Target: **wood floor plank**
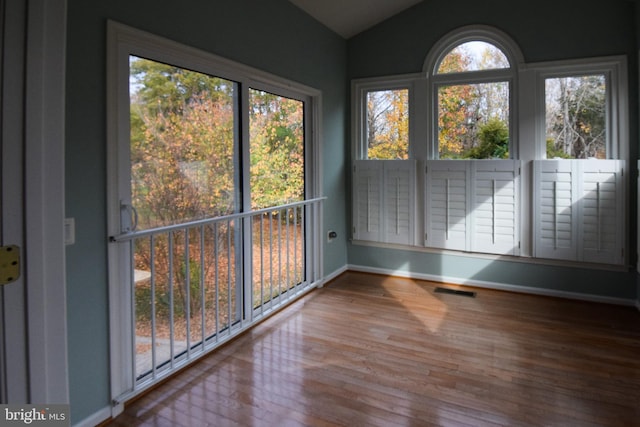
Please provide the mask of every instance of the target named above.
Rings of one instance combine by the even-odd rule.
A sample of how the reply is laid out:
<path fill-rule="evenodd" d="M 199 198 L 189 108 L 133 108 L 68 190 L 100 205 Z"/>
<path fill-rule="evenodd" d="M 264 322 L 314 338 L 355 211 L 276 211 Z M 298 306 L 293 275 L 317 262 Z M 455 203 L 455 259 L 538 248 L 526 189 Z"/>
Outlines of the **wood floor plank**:
<path fill-rule="evenodd" d="M 473 288 L 475 298 L 434 292 L 439 283 L 361 273 L 349 272 L 268 319 L 126 407 L 125 412 L 113 421 L 113 425 L 174 426 L 409 426 L 538 426 L 542 425 L 625 426 L 640 425 L 640 313 L 633 308 Z"/>

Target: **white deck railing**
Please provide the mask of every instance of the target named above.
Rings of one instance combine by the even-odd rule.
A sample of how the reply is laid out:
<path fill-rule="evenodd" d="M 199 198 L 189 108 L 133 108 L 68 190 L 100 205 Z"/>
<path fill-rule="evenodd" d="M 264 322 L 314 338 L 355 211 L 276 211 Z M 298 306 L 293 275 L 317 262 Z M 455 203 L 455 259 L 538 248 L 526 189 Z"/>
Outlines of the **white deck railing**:
<path fill-rule="evenodd" d="M 198 358 L 321 283 L 322 271 L 321 209 L 323 197 L 275 207 L 123 234 L 112 239 L 129 246 L 132 317 L 133 384 L 135 389 L 146 388 L 192 360 Z"/>

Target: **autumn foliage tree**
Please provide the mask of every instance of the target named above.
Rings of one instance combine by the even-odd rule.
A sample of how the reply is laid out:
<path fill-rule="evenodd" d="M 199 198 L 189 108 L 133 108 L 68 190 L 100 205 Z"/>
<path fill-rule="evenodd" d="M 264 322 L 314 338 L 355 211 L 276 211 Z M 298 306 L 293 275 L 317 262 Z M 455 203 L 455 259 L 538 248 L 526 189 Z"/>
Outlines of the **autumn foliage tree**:
<path fill-rule="evenodd" d="M 144 228 L 167 225 L 194 219 L 223 215 L 234 211 L 234 136 L 233 85 L 228 81 L 147 60 L 140 59 L 132 63 L 131 74 L 140 84 L 139 90 L 132 94 L 131 111 L 131 145 L 132 201 L 139 213 L 140 225 Z"/>
<path fill-rule="evenodd" d="M 440 158 L 455 158 L 461 155 L 468 140 L 473 134 L 472 129 L 475 125 L 477 120 L 473 107 L 476 96 L 470 85 L 449 85 L 438 87 L 438 142 Z M 461 72 L 468 68 L 470 61 L 470 57 L 459 50 L 454 50 L 444 57 L 438 69 L 439 73 Z"/>
<path fill-rule="evenodd" d="M 238 84 L 228 80 L 149 60 L 132 57 L 130 61 L 130 122 L 131 198 L 139 218 L 139 228 L 146 229 L 187 222 L 195 219 L 214 218 L 251 208 L 255 209 L 275 206 L 304 199 L 304 106 L 302 102 L 261 91 L 249 89 L 249 135 L 243 135 L 242 115 L 238 108 L 240 96 Z M 153 255 L 148 240 L 136 240 L 135 260 L 137 269 L 149 271 L 153 265 L 156 275 L 156 295 L 159 300 L 158 310 L 166 306 L 170 286 L 174 287 L 174 310 L 185 315 L 188 308 L 192 316 L 199 312 L 199 304 L 204 304 L 202 287 L 216 280 L 229 286 L 236 281 L 237 260 L 235 248 L 239 227 L 237 220 L 207 226 L 204 232 L 209 238 L 201 245 L 196 230 L 179 230 L 172 233 L 170 246 L 166 233 L 157 234 Z M 220 289 L 221 304 L 234 304 L 235 298 L 230 289 Z M 245 164 L 242 143 L 249 136 L 249 164 Z M 228 254 L 215 262 L 215 273 L 210 262 L 201 265 L 201 259 L 210 259 L 221 254 Z M 243 206 L 242 195 L 251 192 L 251 206 Z M 242 185 L 243 173 L 249 170 L 249 182 Z M 140 297 L 141 304 L 147 304 L 148 297 Z"/>
<path fill-rule="evenodd" d="M 408 90 L 404 89 L 393 90 L 372 91 L 367 94 L 367 131 L 368 159 L 408 159 L 409 129 Z"/>
<path fill-rule="evenodd" d="M 304 200 L 304 104 L 300 101 L 252 89 L 250 93 L 250 174 L 251 206 L 253 210 Z"/>
<path fill-rule="evenodd" d="M 437 86 L 438 108 L 438 136 L 439 158 L 483 158 L 486 149 L 482 145 L 481 137 L 483 128 L 496 126 L 496 121 L 502 122 L 503 127 L 508 130 L 509 112 L 509 84 L 503 81 L 474 83 L 472 78 L 469 83 L 451 84 Z M 451 50 L 441 61 L 438 68 L 438 74 L 456 73 L 505 68 L 510 65 L 502 52 L 490 44 L 481 43 L 482 51 L 474 53 L 469 45 L 463 44 Z"/>

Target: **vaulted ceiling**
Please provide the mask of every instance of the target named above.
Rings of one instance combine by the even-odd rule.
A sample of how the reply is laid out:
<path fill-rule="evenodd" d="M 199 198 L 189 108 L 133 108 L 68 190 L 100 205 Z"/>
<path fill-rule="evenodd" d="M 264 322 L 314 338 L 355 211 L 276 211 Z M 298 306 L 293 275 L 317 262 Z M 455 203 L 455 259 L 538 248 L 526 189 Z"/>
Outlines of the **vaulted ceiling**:
<path fill-rule="evenodd" d="M 424 0 L 288 0 L 292 3 L 338 34 L 347 39 Z"/>

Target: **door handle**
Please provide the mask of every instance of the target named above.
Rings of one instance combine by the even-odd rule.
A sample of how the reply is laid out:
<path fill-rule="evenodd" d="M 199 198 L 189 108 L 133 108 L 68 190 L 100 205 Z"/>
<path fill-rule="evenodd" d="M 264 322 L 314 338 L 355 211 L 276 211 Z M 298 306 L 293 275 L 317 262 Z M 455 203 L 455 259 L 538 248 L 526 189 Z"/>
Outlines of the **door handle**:
<path fill-rule="evenodd" d="M 121 202 L 120 206 L 121 226 L 121 233 L 127 233 L 135 231 L 137 227 L 138 223 L 138 214 L 136 208 L 132 204 L 126 203 Z"/>

